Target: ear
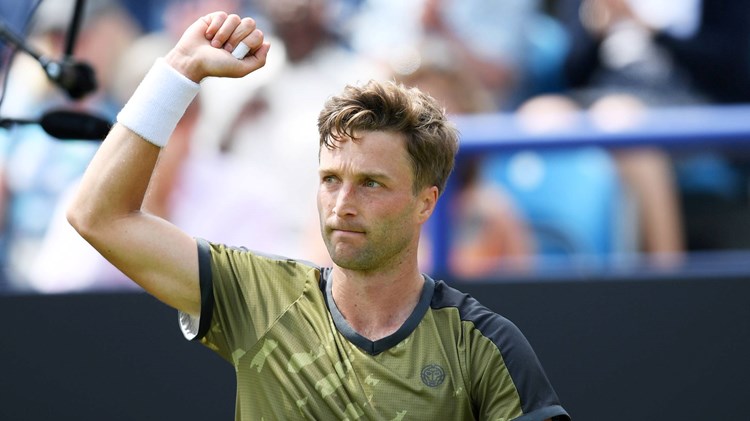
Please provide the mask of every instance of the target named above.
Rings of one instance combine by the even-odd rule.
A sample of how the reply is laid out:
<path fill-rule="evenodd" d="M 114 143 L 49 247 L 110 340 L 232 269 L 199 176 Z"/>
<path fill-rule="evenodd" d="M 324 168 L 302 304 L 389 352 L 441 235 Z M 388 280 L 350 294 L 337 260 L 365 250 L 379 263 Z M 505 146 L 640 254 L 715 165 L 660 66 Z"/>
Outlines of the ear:
<path fill-rule="evenodd" d="M 426 222 L 432 214 L 435 208 L 439 196 L 439 192 L 437 186 L 431 186 L 426 188 L 425 188 L 419 193 L 418 197 L 417 218 L 419 223 L 422 224 Z"/>

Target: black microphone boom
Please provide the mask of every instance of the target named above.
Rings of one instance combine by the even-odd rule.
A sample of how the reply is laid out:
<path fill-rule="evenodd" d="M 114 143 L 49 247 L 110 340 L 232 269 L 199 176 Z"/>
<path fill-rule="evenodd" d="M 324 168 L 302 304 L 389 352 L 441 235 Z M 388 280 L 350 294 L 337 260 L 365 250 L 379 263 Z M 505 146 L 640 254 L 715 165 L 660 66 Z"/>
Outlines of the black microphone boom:
<path fill-rule="evenodd" d="M 80 62 L 75 62 L 70 59 L 66 59 L 62 62 L 48 61 L 44 56 L 39 59 L 48 77 L 67 93 L 73 99 L 79 99 L 96 90 L 97 86 L 94 69 L 86 63 Z"/>
<path fill-rule="evenodd" d="M 51 136 L 61 140 L 85 140 L 100 141 L 104 139 L 112 127 L 112 123 L 104 118 L 91 114 L 79 111 L 59 109 L 49 111 L 43 114 L 39 120 L 20 119 L 10 118 L 0 118 L 0 127 L 7 128 L 19 124 L 38 124 Z"/>
<path fill-rule="evenodd" d="M 8 42 L 16 48 L 21 50 L 28 54 L 37 60 L 44 69 L 49 79 L 62 89 L 73 99 L 79 99 L 96 90 L 97 86 L 94 69 L 86 63 L 80 62 L 75 62 L 72 58 L 68 57 L 61 61 L 53 61 L 37 52 L 29 46 L 19 37 L 10 30 L 4 22 L 0 21 L 0 38 Z"/>
<path fill-rule="evenodd" d="M 65 110 L 55 110 L 47 112 L 43 115 L 39 122 L 42 128 L 50 135 L 56 138 L 64 140 L 103 140 L 111 129 L 112 125 L 109 121 L 97 116 L 80 112 Z"/>

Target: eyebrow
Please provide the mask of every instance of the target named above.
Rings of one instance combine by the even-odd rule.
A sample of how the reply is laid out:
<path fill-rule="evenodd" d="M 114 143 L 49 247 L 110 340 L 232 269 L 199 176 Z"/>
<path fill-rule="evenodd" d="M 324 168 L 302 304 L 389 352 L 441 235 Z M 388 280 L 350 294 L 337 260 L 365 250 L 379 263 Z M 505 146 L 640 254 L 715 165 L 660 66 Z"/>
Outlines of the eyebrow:
<path fill-rule="evenodd" d="M 362 179 L 374 179 L 389 180 L 393 180 L 394 178 L 388 174 L 384 172 L 372 171 L 366 171 L 362 172 L 359 172 L 355 174 L 356 177 Z M 321 176 L 326 175 L 339 174 L 335 169 L 328 167 L 330 168 L 319 168 L 318 172 Z"/>
<path fill-rule="evenodd" d="M 380 179 L 391 180 L 392 178 L 391 176 L 386 173 L 380 172 L 364 172 L 357 175 L 361 176 L 362 178 L 375 179 Z"/>

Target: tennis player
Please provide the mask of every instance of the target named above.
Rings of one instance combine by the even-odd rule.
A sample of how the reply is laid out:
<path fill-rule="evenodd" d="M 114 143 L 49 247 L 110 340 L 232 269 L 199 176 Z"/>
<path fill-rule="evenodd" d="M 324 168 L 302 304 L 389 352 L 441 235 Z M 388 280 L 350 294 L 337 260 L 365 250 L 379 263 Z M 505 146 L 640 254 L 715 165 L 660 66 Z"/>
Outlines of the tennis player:
<path fill-rule="evenodd" d="M 334 265 L 328 268 L 196 239 L 142 209 L 143 200 L 160 151 L 205 77 L 242 77 L 262 67 L 270 47 L 252 19 L 217 11 L 194 22 L 167 56 L 157 61 L 123 110 L 89 167 L 67 217 L 73 226 L 113 264 L 158 299 L 179 310 L 182 329 L 188 338 L 200 341 L 232 364 L 237 372 L 236 420 L 310 419 L 315 420 L 569 420 L 529 343 L 515 325 L 466 295 L 418 271 L 417 249 L 422 225 L 428 220 L 451 172 L 458 143 L 457 133 L 433 98 L 393 83 L 371 82 L 362 86 L 350 86 L 325 104 L 319 118 L 320 137 L 318 206 L 322 234 Z"/>

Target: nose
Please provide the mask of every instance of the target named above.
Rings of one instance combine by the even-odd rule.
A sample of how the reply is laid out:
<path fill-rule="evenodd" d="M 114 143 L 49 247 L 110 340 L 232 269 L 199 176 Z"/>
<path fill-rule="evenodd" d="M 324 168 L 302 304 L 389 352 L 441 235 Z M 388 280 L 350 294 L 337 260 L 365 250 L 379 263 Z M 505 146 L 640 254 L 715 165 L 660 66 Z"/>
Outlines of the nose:
<path fill-rule="evenodd" d="M 349 216 L 353 216 L 357 214 L 356 201 L 356 188 L 350 184 L 345 183 L 337 190 L 333 209 L 334 214 L 340 217 Z"/>

